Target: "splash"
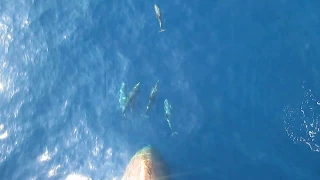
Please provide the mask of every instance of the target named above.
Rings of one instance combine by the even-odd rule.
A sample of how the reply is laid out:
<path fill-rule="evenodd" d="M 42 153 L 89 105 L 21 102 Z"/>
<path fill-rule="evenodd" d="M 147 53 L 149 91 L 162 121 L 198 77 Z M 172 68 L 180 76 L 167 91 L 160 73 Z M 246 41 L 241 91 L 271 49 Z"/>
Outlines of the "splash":
<path fill-rule="evenodd" d="M 126 99 L 127 101 L 126 92 L 126 87 L 125 83 L 122 82 L 121 85 L 121 87 L 119 91 L 119 102 L 121 110 L 123 111 L 125 107 Z"/>
<path fill-rule="evenodd" d="M 320 101 L 314 95 L 311 89 L 306 89 L 304 85 L 302 87 L 304 91 L 302 101 L 299 106 L 288 106 L 284 108 L 284 119 L 285 129 L 290 139 L 295 143 L 300 143 L 308 145 L 312 151 L 320 152 L 320 138 L 319 134 L 320 128 Z"/>

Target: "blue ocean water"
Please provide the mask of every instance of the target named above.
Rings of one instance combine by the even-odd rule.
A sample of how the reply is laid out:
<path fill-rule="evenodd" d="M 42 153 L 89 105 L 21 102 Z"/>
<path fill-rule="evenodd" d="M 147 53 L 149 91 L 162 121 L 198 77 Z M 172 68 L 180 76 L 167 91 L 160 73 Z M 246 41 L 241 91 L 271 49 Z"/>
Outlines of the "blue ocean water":
<path fill-rule="evenodd" d="M 319 179 L 320 151 L 319 129 L 320 123 L 320 44 L 320 3 L 316 1 L 281 0 L 257 1 L 248 0 L 206 1 L 119 1 L 85 0 L 75 1 L 1 0 L 0 6 L 0 179 L 82 179 L 76 175 L 94 179 L 120 179 L 126 165 L 137 150 L 149 144 L 155 147 L 163 156 L 169 166 L 171 179 Z M 123 81 L 129 90 L 140 81 L 140 90 L 132 112 L 127 117 L 122 117 L 118 93 Z M 151 88 L 159 80 L 159 92 L 147 119 L 141 116 L 147 104 Z M 179 133 L 173 137 L 164 116 L 163 102 L 166 98 L 172 106 L 171 127 Z M 162 13 L 164 32 L 159 33 L 159 26 L 154 10 L 154 4 L 158 5 Z"/>

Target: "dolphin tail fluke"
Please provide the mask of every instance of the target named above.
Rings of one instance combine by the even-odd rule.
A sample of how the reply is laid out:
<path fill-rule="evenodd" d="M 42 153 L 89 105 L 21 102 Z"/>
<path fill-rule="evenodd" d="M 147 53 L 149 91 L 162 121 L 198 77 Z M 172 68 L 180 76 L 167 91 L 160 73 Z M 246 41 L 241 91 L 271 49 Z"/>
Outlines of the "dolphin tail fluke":
<path fill-rule="evenodd" d="M 173 132 L 170 137 L 174 137 L 172 136 L 179 134 L 177 132 Z"/>
<path fill-rule="evenodd" d="M 159 33 L 162 32 L 163 32 L 167 29 L 160 29 Z"/>

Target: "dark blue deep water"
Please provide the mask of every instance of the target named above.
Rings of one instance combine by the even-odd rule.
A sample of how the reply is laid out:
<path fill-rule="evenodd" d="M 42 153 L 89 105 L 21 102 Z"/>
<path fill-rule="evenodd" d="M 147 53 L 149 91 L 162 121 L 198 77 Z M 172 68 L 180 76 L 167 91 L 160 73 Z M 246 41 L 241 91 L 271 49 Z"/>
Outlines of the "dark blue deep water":
<path fill-rule="evenodd" d="M 266 1 L 242 0 L 185 1 L 181 0 L 145 1 L 119 0 L 53 0 L 49 1 L 31 0 L 0 0 L 0 180 L 81 179 L 79 175 L 93 179 L 120 179 L 126 165 L 135 152 L 149 144 L 155 147 L 162 155 L 168 166 L 172 179 L 235 180 L 243 179 L 316 180 L 320 179 L 320 120 L 320 1 L 282 0 L 270 0 Z M 124 118 L 119 103 L 119 90 L 123 81 L 129 90 L 140 81 L 140 89 L 133 108 Z M 146 107 L 151 89 L 159 79 L 158 94 L 147 119 L 141 115 Z M 178 134 L 171 137 L 172 132 L 164 117 L 164 102 L 167 98 L 172 107 L 171 126 Z M 155 2 L 162 12 L 164 32 L 159 33 L 159 26 L 154 10 Z"/>

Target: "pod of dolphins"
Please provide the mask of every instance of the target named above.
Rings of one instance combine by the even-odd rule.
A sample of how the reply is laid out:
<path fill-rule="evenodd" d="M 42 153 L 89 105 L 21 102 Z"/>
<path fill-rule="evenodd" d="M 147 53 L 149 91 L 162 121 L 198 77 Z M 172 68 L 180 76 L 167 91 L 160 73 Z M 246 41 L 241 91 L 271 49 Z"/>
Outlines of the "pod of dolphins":
<path fill-rule="evenodd" d="M 126 167 L 122 180 L 168 180 L 169 178 L 168 174 L 169 174 L 163 161 L 160 157 L 156 150 L 149 145 L 143 148 L 136 153 L 131 159 L 129 163 Z M 134 103 L 140 88 L 140 82 L 138 82 L 133 88 L 130 92 L 128 96 L 126 96 L 126 90 L 125 83 L 122 83 L 119 93 L 119 99 L 120 107 L 122 111 L 122 115 L 126 116 L 125 115 L 129 107 L 133 108 Z M 159 79 L 151 90 L 149 97 L 148 103 L 144 112 L 143 116 L 147 117 L 151 106 L 155 100 L 158 91 Z M 164 112 L 165 118 L 172 132 L 171 136 L 179 133 L 173 132 L 170 120 L 171 118 L 171 109 L 173 109 L 166 98 L 164 101 Z M 160 28 L 159 32 L 163 32 L 167 29 L 163 29 L 162 24 L 162 19 L 160 10 L 158 6 L 154 4 L 155 13 L 159 23 Z"/>
<path fill-rule="evenodd" d="M 126 88 L 125 83 L 121 82 L 121 87 L 119 91 L 119 99 L 120 107 L 122 110 L 122 114 L 124 117 L 129 107 L 131 106 L 131 111 L 133 108 L 133 106 L 135 102 L 135 100 L 140 88 L 140 82 L 137 83 L 130 92 L 128 96 L 126 96 Z M 150 109 L 151 106 L 155 100 L 158 90 L 158 88 L 159 80 L 158 80 L 151 90 L 149 97 L 148 103 L 146 107 L 146 109 L 143 115 L 143 116 L 148 118 L 148 113 Z M 165 99 L 164 102 L 164 115 L 169 127 L 172 131 L 171 137 L 172 136 L 179 133 L 176 132 L 173 132 L 172 126 L 170 121 L 171 117 L 171 111 L 172 107 L 169 103 L 167 99 Z"/>

